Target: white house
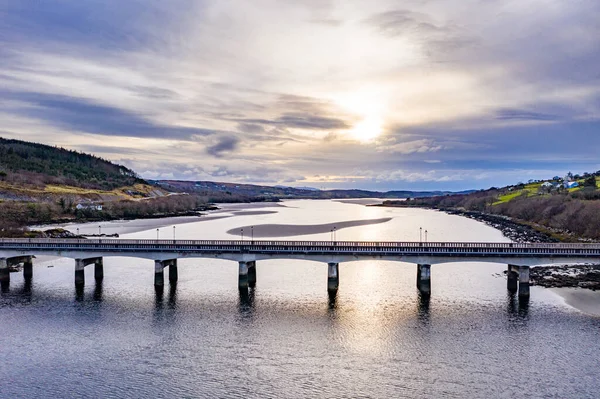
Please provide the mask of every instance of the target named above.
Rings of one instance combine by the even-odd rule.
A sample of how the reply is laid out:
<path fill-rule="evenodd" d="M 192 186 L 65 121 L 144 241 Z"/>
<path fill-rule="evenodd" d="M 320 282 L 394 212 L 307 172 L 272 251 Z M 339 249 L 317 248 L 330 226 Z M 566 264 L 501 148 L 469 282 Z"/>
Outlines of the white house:
<path fill-rule="evenodd" d="M 76 209 L 81 210 L 94 210 L 101 211 L 103 208 L 104 207 L 100 204 L 84 204 L 80 203 L 76 205 Z"/>
<path fill-rule="evenodd" d="M 568 181 L 564 182 L 564 187 L 568 189 L 574 188 L 579 186 L 579 183 L 575 181 Z"/>

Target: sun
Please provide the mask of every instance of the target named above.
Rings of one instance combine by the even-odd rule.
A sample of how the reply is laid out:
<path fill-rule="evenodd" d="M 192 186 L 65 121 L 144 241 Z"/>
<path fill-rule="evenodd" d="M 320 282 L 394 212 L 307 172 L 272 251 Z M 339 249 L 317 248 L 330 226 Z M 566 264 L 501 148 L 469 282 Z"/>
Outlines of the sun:
<path fill-rule="evenodd" d="M 352 137 L 359 141 L 363 142 L 367 142 L 372 140 L 378 137 L 382 132 L 382 128 L 383 122 L 381 118 L 376 116 L 367 116 L 362 120 L 355 125 L 349 132 Z"/>
<path fill-rule="evenodd" d="M 339 94 L 334 97 L 334 101 L 343 109 L 347 111 L 355 117 L 357 122 L 350 128 L 346 132 L 349 136 L 358 141 L 363 142 L 369 142 L 384 133 L 384 128 L 385 122 L 384 117 L 387 113 L 388 94 L 382 87 L 362 87 L 354 90 Z"/>

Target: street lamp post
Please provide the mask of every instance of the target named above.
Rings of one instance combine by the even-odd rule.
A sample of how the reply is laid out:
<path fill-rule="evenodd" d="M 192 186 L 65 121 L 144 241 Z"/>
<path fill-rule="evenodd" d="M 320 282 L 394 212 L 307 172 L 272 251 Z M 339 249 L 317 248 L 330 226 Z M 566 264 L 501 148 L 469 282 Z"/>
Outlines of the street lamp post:
<path fill-rule="evenodd" d="M 337 241 L 336 234 L 336 227 L 334 227 L 333 230 L 333 238 L 334 242 Z"/>
<path fill-rule="evenodd" d="M 422 243 L 422 227 L 420 227 L 420 243 Z"/>
<path fill-rule="evenodd" d="M 254 226 L 251 226 L 251 240 L 252 244 L 254 240 L 253 238 L 253 234 Z"/>
<path fill-rule="evenodd" d="M 173 226 L 173 239 L 175 242 L 176 236 L 176 226 Z"/>
<path fill-rule="evenodd" d="M 101 234 L 101 225 L 97 226 L 99 227 L 99 237 Z"/>
<path fill-rule="evenodd" d="M 159 240 L 159 228 L 156 229 L 157 235 L 157 240 Z"/>
<path fill-rule="evenodd" d="M 429 231 L 425 230 L 425 243 L 429 242 L 428 241 L 428 232 Z"/>
<path fill-rule="evenodd" d="M 243 227 L 241 230 L 241 240 L 243 241 L 244 240 Z"/>

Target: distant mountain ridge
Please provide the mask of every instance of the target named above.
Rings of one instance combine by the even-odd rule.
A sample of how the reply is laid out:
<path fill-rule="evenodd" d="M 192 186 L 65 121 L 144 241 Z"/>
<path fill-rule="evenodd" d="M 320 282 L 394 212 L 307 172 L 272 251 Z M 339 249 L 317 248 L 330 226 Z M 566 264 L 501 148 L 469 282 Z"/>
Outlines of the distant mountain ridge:
<path fill-rule="evenodd" d="M 453 194 L 468 194 L 476 190 L 470 190 L 458 192 L 442 191 L 420 191 L 398 190 L 384 192 L 355 189 L 343 189 L 323 190 L 307 187 L 269 186 L 207 181 L 161 180 L 150 180 L 149 182 L 169 191 L 191 193 L 205 196 L 218 195 L 220 198 L 223 194 L 232 196 L 253 197 L 261 198 L 262 200 L 275 199 L 295 198 L 320 199 L 378 198 L 389 199 L 416 198 L 439 196 Z"/>

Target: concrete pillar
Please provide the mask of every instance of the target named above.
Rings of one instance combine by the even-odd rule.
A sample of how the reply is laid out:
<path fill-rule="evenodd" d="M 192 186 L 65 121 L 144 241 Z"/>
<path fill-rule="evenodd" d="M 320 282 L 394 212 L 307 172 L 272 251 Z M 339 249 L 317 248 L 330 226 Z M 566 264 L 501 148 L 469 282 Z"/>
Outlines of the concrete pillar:
<path fill-rule="evenodd" d="M 248 271 L 248 267 L 247 262 L 241 261 L 239 261 L 239 268 L 238 283 L 238 287 L 243 289 L 248 288 L 249 284 Z"/>
<path fill-rule="evenodd" d="M 516 293 L 518 289 L 518 278 L 519 274 L 518 271 L 519 267 L 514 265 L 508 265 L 507 274 L 507 290 L 511 293 Z"/>
<path fill-rule="evenodd" d="M 174 260 L 169 261 L 169 282 L 172 283 L 176 283 L 178 280 L 178 272 L 177 259 L 172 259 Z"/>
<path fill-rule="evenodd" d="M 85 264 L 85 259 L 76 259 L 75 262 L 75 284 L 78 285 L 84 285 L 85 281 L 85 276 L 84 272 L 86 263 Z"/>
<path fill-rule="evenodd" d="M 334 292 L 338 290 L 339 284 L 339 263 L 328 263 L 328 291 L 330 292 Z"/>
<path fill-rule="evenodd" d="M 155 270 L 154 281 L 154 285 L 160 287 L 164 286 L 164 262 L 159 260 L 155 260 Z"/>
<path fill-rule="evenodd" d="M 94 274 L 95 280 L 100 281 L 98 280 L 103 280 L 104 276 L 103 265 L 103 258 L 99 258 L 95 260 L 94 265 Z"/>
<path fill-rule="evenodd" d="M 249 287 L 254 288 L 256 285 L 257 278 L 256 275 L 256 262 L 254 261 L 249 261 L 248 263 L 247 261 L 248 273 L 248 281 Z"/>
<path fill-rule="evenodd" d="M 33 276 L 33 266 L 32 257 L 29 257 L 24 260 L 23 265 L 23 273 L 24 279 L 31 279 Z"/>
<path fill-rule="evenodd" d="M 530 293 L 530 270 L 529 266 L 519 266 L 519 289 L 518 296 L 524 298 L 529 297 Z"/>
<path fill-rule="evenodd" d="M 8 262 L 6 258 L 0 258 L 0 282 L 2 283 L 6 283 L 10 282 L 10 274 L 8 266 Z"/>
<path fill-rule="evenodd" d="M 431 265 L 425 264 L 417 264 L 417 287 L 420 293 L 424 295 L 430 295 L 431 291 L 431 273 L 430 271 Z"/>

